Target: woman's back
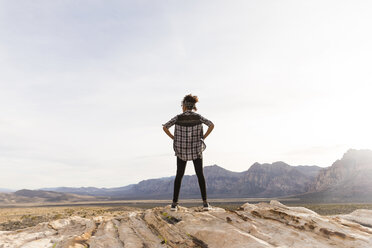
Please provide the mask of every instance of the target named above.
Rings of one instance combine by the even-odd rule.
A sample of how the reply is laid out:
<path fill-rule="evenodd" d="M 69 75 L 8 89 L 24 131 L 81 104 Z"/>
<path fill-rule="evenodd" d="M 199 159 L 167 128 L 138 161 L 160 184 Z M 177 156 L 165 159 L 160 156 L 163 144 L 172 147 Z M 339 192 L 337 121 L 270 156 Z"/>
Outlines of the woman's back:
<path fill-rule="evenodd" d="M 212 122 L 200 115 L 194 112 L 190 111 L 186 111 L 178 116 L 175 123 L 175 127 L 173 147 L 175 152 L 175 155 L 186 161 L 189 160 L 193 160 L 197 158 L 202 158 L 202 152 L 207 148 L 203 140 L 203 123 L 209 126 L 213 124 Z"/>

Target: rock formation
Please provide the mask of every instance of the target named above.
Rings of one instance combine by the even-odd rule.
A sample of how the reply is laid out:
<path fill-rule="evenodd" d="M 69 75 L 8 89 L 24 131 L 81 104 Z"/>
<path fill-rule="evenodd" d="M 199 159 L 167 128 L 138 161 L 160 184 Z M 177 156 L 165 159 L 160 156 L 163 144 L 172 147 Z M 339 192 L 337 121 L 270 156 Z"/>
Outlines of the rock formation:
<path fill-rule="evenodd" d="M 237 183 L 239 194 L 248 197 L 273 197 L 293 195 L 307 192 L 309 186 L 313 181 L 314 177 L 307 175 L 306 173 L 313 175 L 312 171 L 308 170 L 304 170 L 304 166 L 298 168 L 279 161 L 271 164 L 265 163 L 264 164 L 254 163 L 247 171 L 243 173 L 243 176 Z M 321 169 L 318 167 L 310 167 L 314 169 Z"/>
<path fill-rule="evenodd" d="M 350 149 L 343 155 L 342 159 L 335 161 L 332 166 L 321 170 L 311 186 L 309 191 L 314 193 L 306 194 L 304 198 L 310 198 L 314 200 L 321 201 L 323 200 L 328 202 L 332 201 L 341 202 L 372 202 L 372 150 L 358 150 Z"/>
<path fill-rule="evenodd" d="M 237 210 L 233 211 L 215 207 L 210 211 L 206 212 L 197 207 L 187 208 L 181 206 L 179 211 L 175 212 L 170 211 L 170 206 L 160 207 L 145 210 L 129 211 L 119 216 L 100 216 L 89 218 L 84 218 L 77 216 L 41 223 L 33 227 L 12 231 L 0 231 L 0 248 L 14 248 L 18 247 L 27 248 L 78 248 L 87 247 L 94 248 L 149 247 L 175 247 L 180 248 L 185 247 L 230 247 L 250 247 L 254 248 L 267 247 L 296 247 L 300 248 L 313 247 L 321 248 L 326 247 L 348 248 L 353 247 L 363 248 L 372 247 L 372 210 L 358 210 L 348 215 L 332 216 L 321 216 L 310 210 L 300 207 L 288 207 L 276 201 L 271 201 L 270 204 L 266 203 L 252 204 L 246 203 Z"/>

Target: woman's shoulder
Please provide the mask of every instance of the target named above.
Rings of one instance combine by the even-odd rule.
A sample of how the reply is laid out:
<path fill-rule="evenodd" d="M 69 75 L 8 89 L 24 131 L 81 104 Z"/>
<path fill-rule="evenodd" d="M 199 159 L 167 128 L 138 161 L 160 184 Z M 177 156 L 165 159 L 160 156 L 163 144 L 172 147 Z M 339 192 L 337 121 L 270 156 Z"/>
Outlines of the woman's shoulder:
<path fill-rule="evenodd" d="M 192 112 L 196 115 L 201 117 L 205 116 L 203 114 L 196 112 Z"/>

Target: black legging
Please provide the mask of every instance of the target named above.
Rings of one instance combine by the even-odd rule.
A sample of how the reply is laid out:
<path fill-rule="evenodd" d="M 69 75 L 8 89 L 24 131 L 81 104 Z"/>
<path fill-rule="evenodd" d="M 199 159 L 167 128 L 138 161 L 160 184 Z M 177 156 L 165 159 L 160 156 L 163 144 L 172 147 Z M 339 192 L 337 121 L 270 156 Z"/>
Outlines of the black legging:
<path fill-rule="evenodd" d="M 174 187 L 173 202 L 178 202 L 178 198 L 182 179 L 184 174 L 187 161 L 185 161 L 181 159 L 177 156 L 177 172 L 174 183 Z M 206 201 L 206 186 L 205 179 L 203 173 L 203 166 L 202 168 L 203 163 L 201 158 L 198 158 L 193 160 L 193 162 L 196 174 L 198 178 L 198 181 L 203 201 Z"/>

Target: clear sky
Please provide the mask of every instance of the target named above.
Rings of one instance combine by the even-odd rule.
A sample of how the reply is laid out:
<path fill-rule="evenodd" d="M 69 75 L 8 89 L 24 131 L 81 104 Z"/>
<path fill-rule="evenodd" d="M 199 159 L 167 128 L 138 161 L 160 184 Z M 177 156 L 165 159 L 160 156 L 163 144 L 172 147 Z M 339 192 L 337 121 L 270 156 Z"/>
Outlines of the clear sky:
<path fill-rule="evenodd" d="M 305 1 L 299 0 L 287 1 L 267 0 L 245 1 L 177 1 L 17 0 L 0 0 L 0 187 L 13 189 L 70 186 L 120 187 L 146 179 L 176 175 L 176 163 L 171 140 L 162 129 L 162 124 L 181 112 L 180 103 L 185 94 L 191 94 L 199 96 L 198 113 L 215 123 L 214 131 L 205 139 L 204 166 L 216 164 L 229 170 L 241 172 L 248 169 L 254 162 L 265 163 L 283 161 L 291 165 L 310 165 L 329 166 L 349 149 L 372 149 L 371 85 L 372 73 L 372 1 Z M 195 174 L 191 160 L 185 174 Z"/>

